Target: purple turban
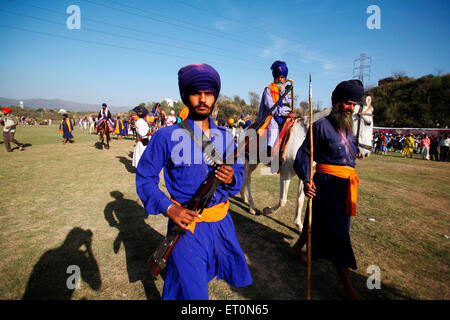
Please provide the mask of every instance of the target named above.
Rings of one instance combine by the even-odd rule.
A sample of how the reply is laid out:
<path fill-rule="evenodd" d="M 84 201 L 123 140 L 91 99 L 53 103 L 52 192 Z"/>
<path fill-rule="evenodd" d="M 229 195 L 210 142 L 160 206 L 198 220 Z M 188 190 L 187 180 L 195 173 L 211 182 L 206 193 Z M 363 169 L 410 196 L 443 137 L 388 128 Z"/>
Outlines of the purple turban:
<path fill-rule="evenodd" d="M 343 102 L 348 100 L 356 102 L 360 101 L 364 94 L 364 90 L 362 82 L 359 80 L 354 79 L 354 80 L 343 81 L 337 85 L 335 89 L 332 94 L 332 104 L 339 102 Z"/>
<path fill-rule="evenodd" d="M 286 63 L 282 61 L 276 61 L 272 64 L 271 68 L 273 77 L 275 78 L 281 76 L 287 77 L 288 71 L 288 69 Z"/>
<path fill-rule="evenodd" d="M 219 74 L 214 68 L 207 64 L 191 64 L 180 69 L 178 73 L 178 79 L 180 94 L 181 98 L 185 105 L 189 105 L 189 94 L 202 90 L 212 90 L 216 101 L 219 95 L 221 87 L 221 83 Z"/>

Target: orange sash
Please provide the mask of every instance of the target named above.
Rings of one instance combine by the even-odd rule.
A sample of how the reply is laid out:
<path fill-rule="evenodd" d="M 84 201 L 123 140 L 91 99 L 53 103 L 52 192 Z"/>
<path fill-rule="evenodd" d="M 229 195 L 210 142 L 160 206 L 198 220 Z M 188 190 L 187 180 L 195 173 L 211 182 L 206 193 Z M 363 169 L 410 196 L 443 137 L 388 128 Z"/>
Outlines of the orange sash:
<path fill-rule="evenodd" d="M 66 120 L 66 122 L 69 132 L 72 132 L 72 129 L 71 124 L 68 118 L 64 119 Z M 60 132 L 62 135 L 63 131 L 63 124 L 64 120 L 61 120 L 60 128 Z"/>
<path fill-rule="evenodd" d="M 187 106 L 183 108 L 179 115 L 179 116 L 183 122 L 188 116 L 189 114 L 189 109 Z"/>
<path fill-rule="evenodd" d="M 193 234 L 195 229 L 195 224 L 198 222 L 216 222 L 221 220 L 225 218 L 225 217 L 228 212 L 229 204 L 229 200 L 225 201 L 227 202 L 220 203 L 209 208 L 205 208 L 201 214 L 201 218 L 195 217 L 194 218 L 194 222 L 192 222 L 189 226 L 188 224 L 188 228 Z M 169 199 L 176 204 L 181 206 L 181 204 L 176 201 L 172 199 Z"/>
<path fill-rule="evenodd" d="M 279 90 L 275 83 L 271 83 L 268 87 L 271 93 L 273 101 L 274 101 L 275 104 L 278 101 L 279 97 Z M 266 130 L 273 116 L 271 115 L 269 115 L 267 119 L 260 129 L 259 129 L 257 133 L 261 136 L 264 134 L 264 130 Z"/>
<path fill-rule="evenodd" d="M 346 166 L 342 166 L 317 163 L 316 168 L 316 172 L 330 174 L 340 178 L 349 179 L 349 182 L 347 194 L 347 205 L 346 209 L 347 213 L 351 216 L 356 216 L 356 212 L 357 192 L 358 187 L 359 179 L 354 168 Z"/>

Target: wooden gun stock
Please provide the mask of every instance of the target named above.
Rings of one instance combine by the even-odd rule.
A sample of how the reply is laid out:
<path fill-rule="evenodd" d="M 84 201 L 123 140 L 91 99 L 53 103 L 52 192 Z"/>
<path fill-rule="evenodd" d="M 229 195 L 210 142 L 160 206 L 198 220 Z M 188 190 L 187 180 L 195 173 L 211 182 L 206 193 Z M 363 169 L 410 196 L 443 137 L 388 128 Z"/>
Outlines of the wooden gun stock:
<path fill-rule="evenodd" d="M 181 236 L 187 231 L 176 224 L 174 224 L 163 241 L 148 261 L 149 271 L 155 279 L 166 266 L 173 249 Z M 209 205 L 210 200 L 218 187 L 220 186 L 221 182 L 215 178 L 214 172 L 203 182 L 192 199 L 182 206 L 182 207 L 195 211 L 200 210 L 200 212 Z"/>

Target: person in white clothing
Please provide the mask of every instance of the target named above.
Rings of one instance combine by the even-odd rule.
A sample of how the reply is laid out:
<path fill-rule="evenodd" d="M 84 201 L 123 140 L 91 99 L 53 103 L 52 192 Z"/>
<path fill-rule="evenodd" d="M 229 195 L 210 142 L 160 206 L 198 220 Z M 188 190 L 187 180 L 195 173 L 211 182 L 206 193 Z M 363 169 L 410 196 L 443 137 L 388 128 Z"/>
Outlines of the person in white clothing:
<path fill-rule="evenodd" d="M 133 154 L 133 158 L 132 165 L 137 168 L 140 158 L 145 150 L 150 138 L 150 128 L 148 124 L 148 111 L 144 106 L 139 106 L 133 109 L 136 114 L 138 118 L 135 124 L 137 136 L 136 144 L 135 149 Z"/>
<path fill-rule="evenodd" d="M 166 122 L 166 126 L 170 126 L 176 123 L 177 119 L 176 119 L 174 110 L 171 110 Z"/>

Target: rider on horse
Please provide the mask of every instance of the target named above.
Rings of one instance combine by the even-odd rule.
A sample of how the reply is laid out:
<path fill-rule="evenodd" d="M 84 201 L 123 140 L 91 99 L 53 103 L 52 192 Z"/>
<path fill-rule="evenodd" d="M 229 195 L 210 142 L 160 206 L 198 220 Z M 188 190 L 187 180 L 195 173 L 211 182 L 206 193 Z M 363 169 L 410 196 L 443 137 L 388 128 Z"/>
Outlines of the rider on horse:
<path fill-rule="evenodd" d="M 112 116 L 111 113 L 107 107 L 107 104 L 105 103 L 102 104 L 102 109 L 99 111 L 98 116 L 98 120 L 96 124 L 96 129 L 98 128 L 100 124 L 104 121 L 106 121 L 110 131 L 114 131 L 114 124 L 112 120 Z"/>
<path fill-rule="evenodd" d="M 267 113 L 278 100 L 279 96 L 285 91 L 285 86 L 287 79 L 288 69 L 286 63 L 281 61 L 276 61 L 272 64 L 271 68 L 274 81 L 265 88 L 262 96 L 257 122 L 259 122 L 263 116 Z M 271 150 L 275 145 L 279 136 L 279 132 L 288 116 L 292 118 L 297 115 L 294 110 L 291 109 L 291 101 L 292 97 L 288 95 L 284 98 L 282 103 L 273 111 L 263 128 L 267 130 L 267 144 L 268 154 L 271 154 Z"/>

